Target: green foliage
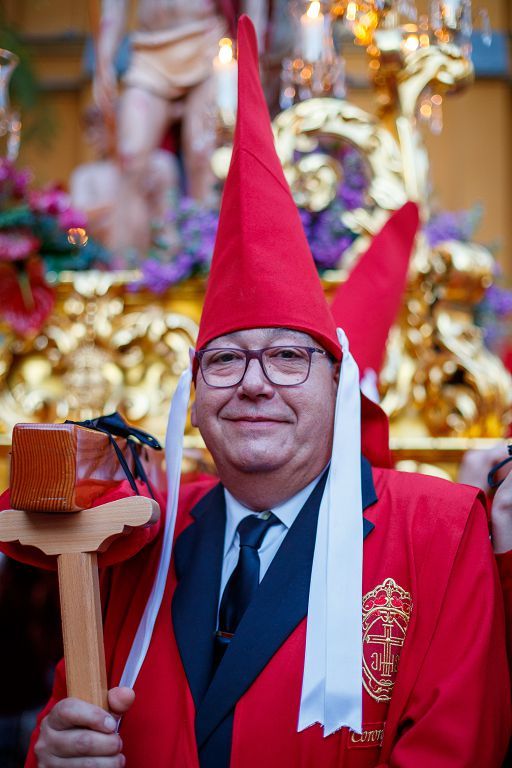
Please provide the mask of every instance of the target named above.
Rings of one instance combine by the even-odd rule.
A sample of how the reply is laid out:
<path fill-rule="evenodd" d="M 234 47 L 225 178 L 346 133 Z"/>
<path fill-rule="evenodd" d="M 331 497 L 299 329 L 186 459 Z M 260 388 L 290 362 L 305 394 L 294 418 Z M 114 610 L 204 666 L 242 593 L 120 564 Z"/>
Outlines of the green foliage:
<path fill-rule="evenodd" d="M 22 130 L 23 142 L 26 143 L 34 139 L 43 146 L 49 147 L 55 134 L 56 126 L 52 117 L 45 108 L 44 101 L 41 96 L 41 89 L 34 69 L 31 52 L 14 29 L 6 24 L 4 17 L 0 9 L 0 47 L 15 53 L 19 59 L 19 63 L 12 75 L 9 91 L 11 103 L 21 110 L 23 125 Z"/>

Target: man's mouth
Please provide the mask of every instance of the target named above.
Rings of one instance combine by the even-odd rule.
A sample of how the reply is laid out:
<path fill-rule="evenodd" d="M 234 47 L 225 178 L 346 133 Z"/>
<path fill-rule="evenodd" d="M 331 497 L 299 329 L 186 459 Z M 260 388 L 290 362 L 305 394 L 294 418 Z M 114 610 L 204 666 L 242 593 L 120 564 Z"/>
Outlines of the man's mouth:
<path fill-rule="evenodd" d="M 283 418 L 275 416 L 264 416 L 238 415 L 236 416 L 224 416 L 223 418 L 228 421 L 236 422 L 253 423 L 255 424 L 260 423 L 285 423 L 290 420 Z"/>

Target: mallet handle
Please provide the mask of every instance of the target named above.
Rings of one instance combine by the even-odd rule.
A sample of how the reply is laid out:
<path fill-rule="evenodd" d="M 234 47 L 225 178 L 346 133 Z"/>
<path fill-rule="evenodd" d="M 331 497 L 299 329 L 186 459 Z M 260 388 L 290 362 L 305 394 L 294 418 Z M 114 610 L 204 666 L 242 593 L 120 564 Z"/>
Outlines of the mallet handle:
<path fill-rule="evenodd" d="M 107 681 L 104 652 L 99 584 L 96 553 L 65 553 L 57 556 L 64 652 L 66 663 L 67 696 L 75 697 L 108 709 L 107 698 Z"/>
<path fill-rule="evenodd" d="M 107 708 L 107 682 L 104 657 L 102 622 L 96 552 L 118 536 L 133 528 L 154 524 L 159 518 L 160 510 L 156 501 L 139 496 L 114 500 L 96 507 L 71 514 L 51 514 L 12 509 L 0 512 L 0 541 L 15 542 L 28 546 L 34 546 L 47 555 L 57 555 L 64 647 L 68 695 Z"/>

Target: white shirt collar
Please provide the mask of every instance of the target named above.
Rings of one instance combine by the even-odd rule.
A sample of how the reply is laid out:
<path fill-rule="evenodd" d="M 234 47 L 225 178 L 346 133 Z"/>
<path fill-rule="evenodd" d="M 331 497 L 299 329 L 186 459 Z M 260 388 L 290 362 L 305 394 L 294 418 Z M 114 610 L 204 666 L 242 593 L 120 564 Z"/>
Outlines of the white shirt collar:
<path fill-rule="evenodd" d="M 319 479 L 324 470 L 306 486 L 290 498 L 275 507 L 271 510 L 286 528 L 290 528 Z M 225 551 L 226 553 L 233 544 L 238 524 L 249 514 L 253 514 L 255 511 L 250 509 L 237 500 L 225 487 L 224 490 L 226 509 Z"/>

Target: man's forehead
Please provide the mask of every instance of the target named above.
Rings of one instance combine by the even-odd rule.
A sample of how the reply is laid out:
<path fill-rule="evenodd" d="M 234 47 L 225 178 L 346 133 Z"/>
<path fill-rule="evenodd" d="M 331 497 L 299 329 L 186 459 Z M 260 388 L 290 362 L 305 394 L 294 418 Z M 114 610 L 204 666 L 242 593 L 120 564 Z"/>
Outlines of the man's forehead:
<path fill-rule="evenodd" d="M 208 343 L 205 347 L 235 346 L 243 348 L 257 345 L 262 346 L 281 343 L 285 344 L 290 343 L 311 346 L 319 346 L 318 342 L 306 333 L 283 327 L 274 327 L 270 328 L 254 328 L 237 331 L 217 337 Z"/>

